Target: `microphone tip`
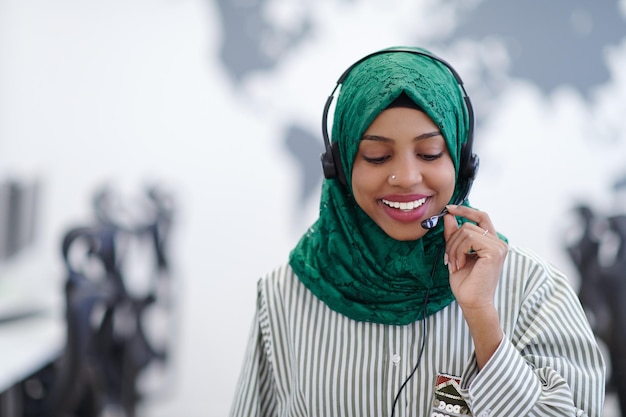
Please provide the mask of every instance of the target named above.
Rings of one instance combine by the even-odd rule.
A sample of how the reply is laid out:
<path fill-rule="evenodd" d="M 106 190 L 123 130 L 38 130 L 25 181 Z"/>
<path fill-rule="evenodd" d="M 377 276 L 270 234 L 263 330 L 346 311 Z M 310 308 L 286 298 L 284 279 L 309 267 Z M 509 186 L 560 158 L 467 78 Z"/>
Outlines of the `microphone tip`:
<path fill-rule="evenodd" d="M 421 226 L 425 229 L 431 229 L 437 226 L 437 225 L 439 221 L 444 215 L 448 213 L 448 209 L 444 209 L 442 212 L 436 215 L 424 220 L 421 222 Z"/>
<path fill-rule="evenodd" d="M 429 230 L 437 226 L 439 220 L 439 216 L 433 216 L 429 218 L 422 221 L 421 224 L 422 228 Z"/>

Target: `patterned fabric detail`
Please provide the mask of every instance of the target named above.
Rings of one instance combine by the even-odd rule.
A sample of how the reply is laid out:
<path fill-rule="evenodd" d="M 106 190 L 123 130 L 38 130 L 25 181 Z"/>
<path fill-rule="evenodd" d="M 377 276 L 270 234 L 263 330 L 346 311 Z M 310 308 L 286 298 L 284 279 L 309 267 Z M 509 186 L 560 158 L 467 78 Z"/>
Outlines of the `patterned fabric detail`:
<path fill-rule="evenodd" d="M 460 377 L 443 374 L 439 374 L 436 379 L 435 384 L 435 390 L 433 403 L 433 407 L 430 414 L 431 417 L 471 417 L 472 415 L 467 404 L 462 396 L 460 388 Z"/>

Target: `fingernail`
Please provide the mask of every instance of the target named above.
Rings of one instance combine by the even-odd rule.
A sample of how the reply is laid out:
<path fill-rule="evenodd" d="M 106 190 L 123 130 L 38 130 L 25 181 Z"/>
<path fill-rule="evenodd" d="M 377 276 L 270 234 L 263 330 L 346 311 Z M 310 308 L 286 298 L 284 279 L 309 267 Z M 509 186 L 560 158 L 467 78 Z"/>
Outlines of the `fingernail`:
<path fill-rule="evenodd" d="M 443 262 L 444 260 L 444 265 L 446 265 L 447 267 L 449 259 L 448 257 L 448 254 L 446 253 L 444 253 L 444 257 Z"/>
<path fill-rule="evenodd" d="M 448 204 L 450 205 L 446 205 L 446 208 L 451 209 L 455 209 L 459 206 L 452 204 Z"/>

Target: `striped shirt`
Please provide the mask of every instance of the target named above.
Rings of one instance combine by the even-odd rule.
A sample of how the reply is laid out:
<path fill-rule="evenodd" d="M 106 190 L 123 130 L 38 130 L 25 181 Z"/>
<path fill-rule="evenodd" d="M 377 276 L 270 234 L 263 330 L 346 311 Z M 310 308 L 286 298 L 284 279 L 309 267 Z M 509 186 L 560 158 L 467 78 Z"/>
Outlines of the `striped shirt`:
<path fill-rule="evenodd" d="M 261 278 L 258 284 L 258 305 L 244 362 L 231 411 L 231 417 L 390 417 L 395 396 L 394 417 L 418 416 L 440 417 L 453 416 L 600 416 L 604 400 L 605 367 L 598 346 L 576 295 L 563 274 L 533 254 L 520 248 L 510 247 L 498 286 L 495 301 L 505 337 L 492 357 L 479 372 L 473 350 L 473 342 L 459 305 L 455 302 L 423 320 L 404 326 L 396 326 L 354 321 L 330 309 L 303 286 L 288 264 Z"/>

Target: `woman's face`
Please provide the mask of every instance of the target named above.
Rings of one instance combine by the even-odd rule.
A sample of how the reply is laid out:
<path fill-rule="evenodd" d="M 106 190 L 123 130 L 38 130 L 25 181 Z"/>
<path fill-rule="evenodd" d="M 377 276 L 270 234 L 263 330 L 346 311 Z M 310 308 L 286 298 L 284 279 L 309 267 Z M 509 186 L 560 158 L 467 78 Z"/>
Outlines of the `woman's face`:
<path fill-rule="evenodd" d="M 400 107 L 393 107 L 385 110 L 376 118 L 363 135 L 353 166 L 352 177 L 352 184 L 354 196 L 360 207 L 392 238 L 403 241 L 420 239 L 428 231 L 419 224 L 424 220 L 441 212 L 452 196 L 455 188 L 455 170 L 444 139 L 438 128 L 426 114 L 416 109 Z"/>

